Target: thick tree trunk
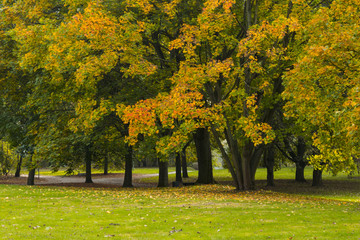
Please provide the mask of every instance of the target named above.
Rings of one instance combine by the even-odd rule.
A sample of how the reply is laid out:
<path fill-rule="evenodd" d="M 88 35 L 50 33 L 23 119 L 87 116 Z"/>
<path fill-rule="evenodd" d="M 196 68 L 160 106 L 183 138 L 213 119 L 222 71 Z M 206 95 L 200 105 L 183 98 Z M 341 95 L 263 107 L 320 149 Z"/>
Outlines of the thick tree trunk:
<path fill-rule="evenodd" d="M 267 186 L 275 186 L 274 181 L 274 164 L 275 160 L 274 153 L 274 149 L 272 145 L 267 148 L 264 156 L 264 160 L 267 170 Z"/>
<path fill-rule="evenodd" d="M 185 147 L 182 151 L 181 158 L 182 170 L 183 178 L 189 178 L 187 168 L 186 152 L 186 151 Z"/>
<path fill-rule="evenodd" d="M 92 152 L 90 148 L 91 148 L 90 146 L 86 146 L 85 149 L 85 157 L 86 171 L 85 176 L 86 174 L 86 179 L 85 183 L 93 183 L 92 178 L 91 170 L 92 156 Z"/>
<path fill-rule="evenodd" d="M 104 160 L 104 175 L 108 175 L 108 155 L 106 152 Z"/>
<path fill-rule="evenodd" d="M 306 167 L 307 163 L 305 159 L 306 145 L 306 143 L 302 136 L 298 136 L 298 141 L 296 145 L 297 150 L 296 161 L 296 170 L 295 181 L 298 182 L 306 182 L 304 175 L 304 168 Z"/>
<path fill-rule="evenodd" d="M 313 173 L 313 177 L 312 186 L 321 186 L 323 185 L 322 180 L 322 170 L 315 170 L 314 168 Z"/>
<path fill-rule="evenodd" d="M 306 180 L 304 176 L 304 168 L 305 170 L 306 163 L 302 162 L 297 162 L 296 165 L 296 170 L 295 181 L 298 182 L 306 182 Z"/>
<path fill-rule="evenodd" d="M 32 169 L 30 169 L 28 174 L 27 185 L 34 185 L 35 183 L 34 184 L 35 177 L 35 173 L 36 169 L 34 168 Z"/>
<path fill-rule="evenodd" d="M 168 162 L 166 161 L 162 161 L 159 159 L 158 158 L 159 172 L 158 187 L 168 187 Z"/>
<path fill-rule="evenodd" d="M 194 137 L 197 155 L 199 172 L 198 170 L 198 178 L 197 183 L 204 184 L 209 184 L 214 183 L 213 175 L 212 162 L 211 151 L 210 140 L 210 136 L 208 130 L 204 128 L 201 128 L 196 130 Z"/>
<path fill-rule="evenodd" d="M 21 154 L 20 155 L 19 160 L 17 164 L 15 175 L 15 177 L 20 177 L 21 169 L 22 162 L 23 158 Z"/>
<path fill-rule="evenodd" d="M 270 166 L 267 166 L 267 186 L 275 186 L 274 179 L 274 165 Z"/>
<path fill-rule="evenodd" d="M 123 187 L 133 187 L 132 182 L 132 177 L 133 161 L 132 157 L 133 155 L 133 151 L 132 146 L 126 145 L 126 149 L 127 151 L 125 157 L 125 173 L 124 178 Z"/>
<path fill-rule="evenodd" d="M 242 156 L 242 166 L 243 186 L 243 190 L 253 190 L 255 186 L 254 185 L 252 179 L 251 170 L 250 163 L 251 165 L 252 153 L 253 146 L 250 141 L 247 143 L 246 143 L 243 149 Z"/>
<path fill-rule="evenodd" d="M 176 181 L 178 182 L 182 182 L 181 169 L 181 158 L 180 153 L 177 153 L 176 156 L 175 167 L 176 165 Z"/>

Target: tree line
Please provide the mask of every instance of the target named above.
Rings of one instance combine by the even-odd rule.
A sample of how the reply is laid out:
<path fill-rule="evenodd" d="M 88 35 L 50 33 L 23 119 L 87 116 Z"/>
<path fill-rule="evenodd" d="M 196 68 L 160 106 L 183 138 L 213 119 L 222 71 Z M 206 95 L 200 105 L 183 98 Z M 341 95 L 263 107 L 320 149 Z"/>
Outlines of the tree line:
<path fill-rule="evenodd" d="M 71 0 L 52 0 L 26 1 L 8 0 L 0 3 L 0 138 L 19 153 L 19 160 L 26 156 L 29 173 L 28 184 L 34 184 L 35 168 L 44 161 L 55 170 L 66 166 L 70 172 L 83 163 L 86 167 L 86 182 L 91 182 L 91 165 L 100 159 L 106 167 L 111 156 L 120 159 L 114 163 L 125 168 L 124 186 L 132 187 L 132 173 L 134 158 L 145 159 L 150 156 L 159 162 L 159 186 L 168 186 L 168 158 L 176 158 L 177 180 L 181 181 L 180 168 L 186 165 L 186 151 L 191 145 L 195 149 L 199 170 L 198 183 L 213 183 L 212 151 L 218 151 L 231 174 L 236 190 L 247 190 L 255 188 L 255 173 L 261 163 L 268 170 L 268 185 L 273 185 L 273 170 L 279 158 L 286 158 L 296 165 L 296 181 L 304 181 L 304 167 L 311 164 L 314 168 L 313 185 L 320 185 L 322 172 L 354 171 L 359 154 L 360 91 L 359 64 L 360 44 L 358 40 L 360 26 L 357 17 L 360 11 L 360 0 L 162 0 Z"/>

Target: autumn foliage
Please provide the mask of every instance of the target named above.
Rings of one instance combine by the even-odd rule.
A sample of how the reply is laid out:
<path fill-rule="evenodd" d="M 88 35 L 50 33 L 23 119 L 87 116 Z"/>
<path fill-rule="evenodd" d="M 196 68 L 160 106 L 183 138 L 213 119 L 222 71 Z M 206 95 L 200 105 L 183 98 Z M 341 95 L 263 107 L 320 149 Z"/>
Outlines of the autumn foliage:
<path fill-rule="evenodd" d="M 360 4 L 359 0 L 309 1 L 304 0 L 258 1 L 244 0 L 162 1 L 134 0 L 130 1 L 66 0 L 42 0 L 38 1 L 4 1 L 0 5 L 1 30 L 0 67 L 4 73 L 0 78 L 2 88 L 1 102 L 5 109 L 14 99 L 6 93 L 21 81 L 15 76 L 27 75 L 29 89 L 23 90 L 23 99 L 18 111 L 25 111 L 30 123 L 26 135 L 31 137 L 35 155 L 46 157 L 48 152 L 66 150 L 59 145 L 75 141 L 87 146 L 94 146 L 93 142 L 121 142 L 136 148 L 146 139 L 151 139 L 158 158 L 167 159 L 171 154 L 180 152 L 192 140 L 197 129 L 206 129 L 211 132 L 211 138 L 231 173 L 237 189 L 254 189 L 255 174 L 266 148 L 270 144 L 281 140 L 284 134 L 304 135 L 314 150 L 308 160 L 317 170 L 350 171 L 354 169 L 353 159 L 359 157 L 360 90 L 359 71 L 359 15 Z M 292 121 L 295 126 L 284 130 L 284 121 Z"/>

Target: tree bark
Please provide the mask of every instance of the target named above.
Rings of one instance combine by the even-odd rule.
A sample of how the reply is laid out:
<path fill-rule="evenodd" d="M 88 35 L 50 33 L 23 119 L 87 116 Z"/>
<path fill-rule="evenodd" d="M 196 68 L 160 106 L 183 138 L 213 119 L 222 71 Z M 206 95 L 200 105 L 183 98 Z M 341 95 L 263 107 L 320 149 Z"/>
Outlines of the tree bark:
<path fill-rule="evenodd" d="M 108 175 L 109 173 L 108 169 L 109 171 L 109 162 L 108 155 L 106 152 L 104 162 L 104 175 Z"/>
<path fill-rule="evenodd" d="M 23 158 L 24 157 L 20 154 L 19 160 L 17 164 L 15 175 L 15 177 L 20 177 L 21 169 L 22 162 Z"/>
<path fill-rule="evenodd" d="M 323 185 L 322 180 L 322 170 L 315 170 L 314 168 L 313 173 L 313 177 L 312 186 L 321 186 Z"/>
<path fill-rule="evenodd" d="M 296 162 L 296 170 L 295 181 L 298 182 L 306 182 L 306 180 L 304 176 L 304 171 L 306 164 L 307 163 L 301 162 Z"/>
<path fill-rule="evenodd" d="M 30 169 L 29 172 L 27 181 L 27 185 L 34 185 L 35 183 L 34 184 L 35 177 L 35 173 L 36 169 L 34 168 L 32 169 Z"/>
<path fill-rule="evenodd" d="M 304 175 L 304 168 L 306 167 L 307 163 L 306 159 L 305 161 L 306 143 L 302 136 L 298 136 L 298 140 L 296 146 L 297 150 L 296 161 L 296 170 L 295 181 L 298 182 L 306 182 Z"/>
<path fill-rule="evenodd" d="M 201 128 L 196 130 L 194 137 L 197 155 L 198 163 L 198 178 L 197 183 L 204 184 L 209 184 L 214 183 L 213 175 L 212 162 L 211 151 L 210 140 L 210 136 L 208 130 L 205 128 Z"/>
<path fill-rule="evenodd" d="M 176 156 L 175 167 L 176 165 L 176 181 L 178 182 L 182 182 L 181 169 L 181 158 L 180 153 L 177 153 Z"/>
<path fill-rule="evenodd" d="M 125 163 L 125 173 L 124 178 L 123 187 L 133 187 L 132 182 L 132 177 L 133 161 L 132 157 L 133 155 L 133 151 L 132 146 L 131 146 L 127 144 L 126 146 Z"/>
<path fill-rule="evenodd" d="M 274 154 L 274 149 L 272 145 L 270 145 L 266 150 L 264 157 L 264 161 L 267 169 L 267 186 L 275 186 L 274 181 L 274 163 L 275 159 Z"/>
<path fill-rule="evenodd" d="M 91 170 L 92 156 L 91 146 L 86 146 L 85 149 L 85 158 L 86 170 L 86 174 L 85 172 L 86 178 L 85 183 L 93 183 L 92 178 Z"/>
<path fill-rule="evenodd" d="M 104 162 L 104 175 L 108 175 L 108 155 L 106 152 Z"/>
<path fill-rule="evenodd" d="M 182 170 L 183 178 L 189 178 L 187 168 L 186 152 L 186 148 L 185 147 L 182 151 L 181 158 Z"/>
<path fill-rule="evenodd" d="M 243 190 L 253 190 L 255 186 L 254 185 L 252 180 L 251 171 L 251 165 L 250 167 L 252 156 L 253 144 L 249 141 L 244 145 L 242 153 L 242 166 L 243 186 Z"/>
<path fill-rule="evenodd" d="M 27 185 L 34 185 L 36 167 L 35 166 L 31 166 L 33 165 L 32 162 L 32 154 L 31 154 L 29 162 L 30 162 L 31 169 L 29 169 L 28 177 L 27 181 Z"/>
<path fill-rule="evenodd" d="M 168 162 L 166 161 L 162 161 L 159 159 L 158 158 L 159 172 L 158 187 L 168 187 Z"/>

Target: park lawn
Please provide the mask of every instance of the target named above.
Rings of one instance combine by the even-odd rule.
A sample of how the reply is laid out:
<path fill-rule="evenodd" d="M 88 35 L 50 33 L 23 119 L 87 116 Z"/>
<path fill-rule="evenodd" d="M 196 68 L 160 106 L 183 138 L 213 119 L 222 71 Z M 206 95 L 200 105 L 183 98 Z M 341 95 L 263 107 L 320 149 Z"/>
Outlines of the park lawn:
<path fill-rule="evenodd" d="M 360 239 L 360 203 L 356 202 L 321 199 L 314 197 L 279 193 L 263 190 L 248 192 L 236 192 L 231 186 L 219 185 L 191 186 L 180 188 L 165 188 L 105 189 L 52 187 L 7 185 L 0 185 L 0 239 L 101 239 L 105 238 L 122 239 Z"/>
<path fill-rule="evenodd" d="M 326 172 L 323 173 L 324 187 L 318 188 L 311 187 L 312 173 L 313 170 L 311 167 L 305 168 L 305 178 L 307 179 L 307 183 L 287 183 L 287 188 L 281 187 L 269 188 L 274 191 L 289 193 L 302 196 L 310 196 L 318 198 L 349 201 L 360 203 L 360 175 L 356 174 L 350 178 L 344 173 L 340 173 L 335 176 Z M 287 180 L 289 182 L 295 178 L 295 168 L 290 167 L 286 167 L 274 172 L 275 184 L 281 184 L 283 180 Z M 214 175 L 215 181 L 220 182 L 226 181 L 231 182 L 232 180 L 230 173 L 227 169 L 216 169 L 213 171 Z M 257 188 L 263 188 L 266 184 L 266 168 L 259 168 L 256 173 Z M 196 182 L 198 172 L 192 169 L 189 172 L 189 178 L 183 179 L 184 182 Z M 144 183 L 149 183 L 156 182 L 158 178 L 157 176 L 150 177 L 141 179 L 137 182 Z M 169 183 L 175 181 L 175 174 L 169 174 Z M 343 188 L 351 184 L 359 186 L 355 190 L 351 187 Z"/>

